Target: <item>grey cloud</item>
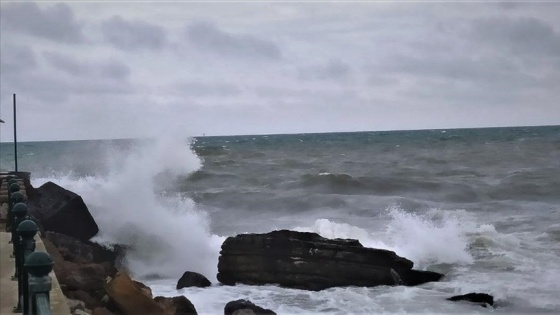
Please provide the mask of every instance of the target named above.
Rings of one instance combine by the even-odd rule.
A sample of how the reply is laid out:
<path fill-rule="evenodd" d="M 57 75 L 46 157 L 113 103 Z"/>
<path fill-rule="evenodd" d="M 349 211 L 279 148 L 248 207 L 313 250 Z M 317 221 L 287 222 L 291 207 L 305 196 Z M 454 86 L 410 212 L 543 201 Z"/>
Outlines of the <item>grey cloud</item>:
<path fill-rule="evenodd" d="M 46 73 L 34 73 L 28 74 L 11 75 L 6 79 L 2 73 L 2 95 L 7 92 L 16 92 L 45 104 L 56 103 L 58 107 L 71 98 L 86 95 L 97 98 L 103 95 L 117 95 L 130 93 L 132 90 L 129 84 L 126 82 L 111 80 L 105 80 L 97 78 L 77 76 L 76 77 L 58 76 Z"/>
<path fill-rule="evenodd" d="M 80 62 L 72 57 L 53 52 L 44 52 L 43 56 L 47 61 L 50 64 L 56 68 L 62 71 L 72 75 L 79 75 L 90 74 L 91 70 L 86 64 Z"/>
<path fill-rule="evenodd" d="M 42 54 L 50 65 L 59 70 L 73 76 L 110 79 L 117 80 L 126 80 L 132 70 L 125 64 L 114 60 L 104 61 L 82 61 L 71 56 L 49 51 Z"/>
<path fill-rule="evenodd" d="M 110 61 L 101 64 L 99 68 L 99 73 L 101 76 L 110 78 L 118 80 L 125 80 L 130 75 L 131 71 L 129 67 L 125 64 L 117 61 Z"/>
<path fill-rule="evenodd" d="M 75 20 L 73 11 L 68 5 L 61 3 L 47 7 L 43 9 L 35 3 L 29 2 L 20 3 L 16 2 L 3 5 L 1 13 L 1 25 L 3 29 L 17 31 L 31 35 L 57 41 L 69 43 L 79 43 L 83 41 L 82 24 Z"/>
<path fill-rule="evenodd" d="M 311 97 L 317 94 L 312 90 L 308 89 L 296 88 L 292 88 L 277 86 L 258 86 L 254 88 L 255 95 L 262 98 L 272 98 L 270 99 L 279 98 L 283 98 L 287 96 L 298 97 L 302 98 Z"/>
<path fill-rule="evenodd" d="M 119 16 L 115 16 L 102 23 L 101 28 L 104 38 L 108 42 L 120 49 L 128 51 L 138 49 L 147 49 L 156 50 L 162 48 L 166 40 L 166 33 L 162 27 L 149 23 L 137 20 L 128 21 Z"/>
<path fill-rule="evenodd" d="M 218 54 L 241 58 L 257 58 L 274 60 L 281 58 L 281 50 L 274 42 L 249 35 L 241 34 L 232 34 L 221 30 L 212 24 L 204 22 L 197 22 L 188 26 L 186 32 L 187 39 L 193 44 L 203 50 Z"/>
<path fill-rule="evenodd" d="M 352 69 L 348 64 L 342 61 L 333 59 L 329 61 L 325 64 L 306 67 L 301 68 L 298 72 L 298 76 L 300 79 L 307 80 L 311 79 L 320 80 L 344 80 L 350 77 Z"/>
<path fill-rule="evenodd" d="M 448 56 L 444 58 L 420 57 L 394 55 L 390 62 L 381 63 L 370 69 L 374 73 L 382 72 L 404 74 L 420 77 L 460 80 L 480 84 L 491 84 L 502 82 L 517 86 L 533 86 L 539 84 L 536 78 L 523 72 L 515 63 L 508 59 L 502 58 L 474 58 L 462 56 Z"/>
<path fill-rule="evenodd" d="M 560 56 L 560 36 L 551 25 L 535 18 L 519 18 L 515 19 L 499 17 L 500 18 L 494 18 L 476 19 L 473 23 L 472 34 L 474 38 L 493 45 L 500 45 L 511 53 L 518 54 L 540 55 L 558 57 Z"/>
<path fill-rule="evenodd" d="M 188 83 L 183 83 L 176 86 L 175 91 L 179 92 L 184 95 L 188 97 L 222 97 L 235 96 L 241 94 L 241 90 L 234 85 L 226 83 L 212 83 L 190 82 L 186 82 Z"/>
<path fill-rule="evenodd" d="M 35 53 L 29 46 L 9 45 L 2 45 L 0 49 L 2 57 L 0 59 L 0 67 L 3 73 L 8 73 L 19 72 L 29 70 L 35 68 L 37 64 L 36 59 Z"/>

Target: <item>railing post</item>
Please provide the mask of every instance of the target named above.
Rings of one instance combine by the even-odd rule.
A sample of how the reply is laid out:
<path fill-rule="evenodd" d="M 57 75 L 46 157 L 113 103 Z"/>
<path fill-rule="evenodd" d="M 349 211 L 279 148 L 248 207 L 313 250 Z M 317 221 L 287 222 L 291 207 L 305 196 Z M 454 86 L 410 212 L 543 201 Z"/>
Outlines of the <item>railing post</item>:
<path fill-rule="evenodd" d="M 12 229 L 12 239 L 17 240 L 13 244 L 13 255 L 15 258 L 15 273 L 11 280 L 18 280 L 18 276 L 22 269 L 20 269 L 23 263 L 21 260 L 22 255 L 20 255 L 21 250 L 22 251 L 19 233 L 18 234 L 18 229 Z M 20 202 L 14 205 L 12 211 L 15 217 L 15 226 L 19 226 L 19 224 L 26 220 L 30 219 L 28 215 L 28 208 L 26 204 Z"/>
<path fill-rule="evenodd" d="M 17 228 L 20 239 L 20 262 L 19 271 L 20 269 L 18 280 L 18 303 L 14 310 L 16 312 L 21 312 L 22 308 L 25 315 L 29 307 L 26 302 L 28 298 L 28 273 L 23 270 L 24 266 L 23 265 L 29 255 L 35 251 L 35 242 L 34 238 L 38 230 L 37 225 L 31 220 L 22 221 Z"/>
<path fill-rule="evenodd" d="M 13 204 L 12 203 L 12 194 L 20 190 L 20 188 L 18 184 L 16 179 L 12 178 L 8 183 L 8 218 L 6 228 L 6 232 L 10 232 L 12 230 L 13 226 L 13 216 L 11 212 Z"/>
<path fill-rule="evenodd" d="M 26 313 L 24 310 L 24 315 L 32 314 L 35 315 L 39 314 L 43 315 L 50 314 L 50 292 L 52 288 L 51 276 L 47 275 L 52 271 L 53 261 L 49 254 L 45 252 L 33 252 L 26 258 L 25 265 L 26 273 L 29 272 L 29 286 L 28 291 L 29 293 L 27 305 L 30 305 Z"/>
<path fill-rule="evenodd" d="M 10 225 L 11 237 L 9 243 L 13 243 L 14 241 L 14 234 L 17 227 L 15 223 L 15 216 L 13 210 L 15 204 L 23 202 L 24 198 L 22 193 L 20 191 L 16 191 L 11 194 L 11 196 L 9 202 L 10 207 L 9 208 L 9 212 L 11 215 L 11 219 L 9 223 Z"/>

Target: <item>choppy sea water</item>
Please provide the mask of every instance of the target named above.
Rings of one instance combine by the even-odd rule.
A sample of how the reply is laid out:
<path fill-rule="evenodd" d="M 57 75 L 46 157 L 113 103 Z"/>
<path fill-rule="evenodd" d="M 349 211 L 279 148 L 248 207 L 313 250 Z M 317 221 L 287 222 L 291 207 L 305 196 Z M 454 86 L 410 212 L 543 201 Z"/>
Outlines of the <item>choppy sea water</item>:
<path fill-rule="evenodd" d="M 201 314 L 220 314 L 228 301 L 243 298 L 282 314 L 459 313 L 558 313 L 560 309 L 560 126 L 536 127 L 315 134 L 215 137 L 167 139 L 30 142 L 18 144 L 19 170 L 32 171 L 32 183 L 36 187 L 49 180 L 82 195 L 100 228 L 99 243 L 125 243 L 133 247 L 126 261 L 134 276 L 148 284 L 156 295 L 173 296 L 183 294 L 190 299 Z M 442 281 L 414 287 L 334 288 L 319 292 L 285 289 L 274 286 L 220 286 L 216 280 L 218 251 L 225 237 L 247 232 L 267 232 L 276 229 L 292 229 L 317 232 L 324 237 L 357 238 L 366 246 L 389 249 L 413 261 L 416 268 L 436 271 L 446 274 Z M 446 301 L 446 297 L 471 292 L 485 292 L 493 295 L 497 301 L 495 309 Z M 175 290 L 176 280 L 187 270 L 200 272 L 215 283 L 211 288 Z M 12 144 L 1 143 L 1 169 L 11 169 L 13 161 Z"/>

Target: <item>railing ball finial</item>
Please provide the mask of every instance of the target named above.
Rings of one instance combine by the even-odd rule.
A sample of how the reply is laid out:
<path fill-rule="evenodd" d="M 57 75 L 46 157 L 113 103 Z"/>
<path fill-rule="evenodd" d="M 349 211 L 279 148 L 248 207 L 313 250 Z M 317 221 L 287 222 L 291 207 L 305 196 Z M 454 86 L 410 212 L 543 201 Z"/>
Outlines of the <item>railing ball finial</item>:
<path fill-rule="evenodd" d="M 19 182 L 17 181 L 17 177 L 11 175 L 7 177 L 7 180 L 8 186 L 14 183 L 15 183 Z"/>
<path fill-rule="evenodd" d="M 28 208 L 26 204 L 21 202 L 19 202 L 14 205 L 12 210 L 16 218 L 22 218 L 26 216 L 28 212 Z"/>
<path fill-rule="evenodd" d="M 13 194 L 14 193 L 20 191 L 20 187 L 19 184 L 15 183 L 11 183 L 13 184 L 10 184 L 9 188 L 9 192 Z"/>
<path fill-rule="evenodd" d="M 12 193 L 10 199 L 12 205 L 14 205 L 18 203 L 20 203 L 24 201 L 24 197 L 22 193 L 20 191 L 16 191 Z"/>
<path fill-rule="evenodd" d="M 24 239 L 30 239 L 34 237 L 37 233 L 38 232 L 38 228 L 36 224 L 31 220 L 25 220 L 18 225 L 17 230 L 19 235 Z"/>
<path fill-rule="evenodd" d="M 32 276 L 37 277 L 43 277 L 47 275 L 52 271 L 54 263 L 51 257 L 48 253 L 40 251 L 36 251 L 28 255 L 24 265 L 26 269 Z"/>

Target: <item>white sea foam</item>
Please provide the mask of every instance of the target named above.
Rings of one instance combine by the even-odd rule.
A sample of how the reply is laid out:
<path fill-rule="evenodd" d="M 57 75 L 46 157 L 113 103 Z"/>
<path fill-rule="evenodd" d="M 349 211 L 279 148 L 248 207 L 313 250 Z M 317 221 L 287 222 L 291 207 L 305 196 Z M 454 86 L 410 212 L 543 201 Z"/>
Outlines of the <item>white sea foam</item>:
<path fill-rule="evenodd" d="M 430 264 L 443 263 L 470 264 L 474 259 L 468 251 L 469 240 L 467 233 L 478 227 L 471 224 L 464 224 L 458 214 L 465 216 L 465 212 L 444 215 L 442 219 L 437 218 L 438 211 L 434 210 L 432 214 L 420 215 L 406 212 L 398 208 L 391 208 L 387 210 L 390 217 L 385 230 L 374 233 L 365 229 L 347 224 L 334 222 L 327 219 L 317 219 L 311 227 L 296 227 L 295 230 L 302 231 L 315 232 L 326 238 L 345 238 L 358 239 L 366 247 L 385 249 L 391 250 L 402 256 L 412 260 L 418 268 L 423 268 Z"/>
<path fill-rule="evenodd" d="M 206 213 L 197 210 L 194 201 L 171 194 L 157 193 L 161 190 L 156 179 L 162 177 L 172 182 L 177 175 L 187 175 L 201 167 L 201 161 L 191 149 L 188 141 L 167 138 L 158 140 L 148 145 L 140 146 L 117 159 L 111 159 L 111 154 L 107 155 L 110 172 L 106 177 L 90 177 L 76 178 L 68 174 L 54 178 L 40 178 L 33 181 L 35 187 L 50 180 L 82 196 L 100 229 L 99 235 L 95 238 L 98 242 L 122 244 L 131 247 L 125 259 L 127 266 L 136 277 L 151 275 L 176 278 L 186 270 L 199 272 L 214 281 L 217 273 L 217 259 L 223 238 L 211 234 L 209 230 L 209 220 Z"/>

